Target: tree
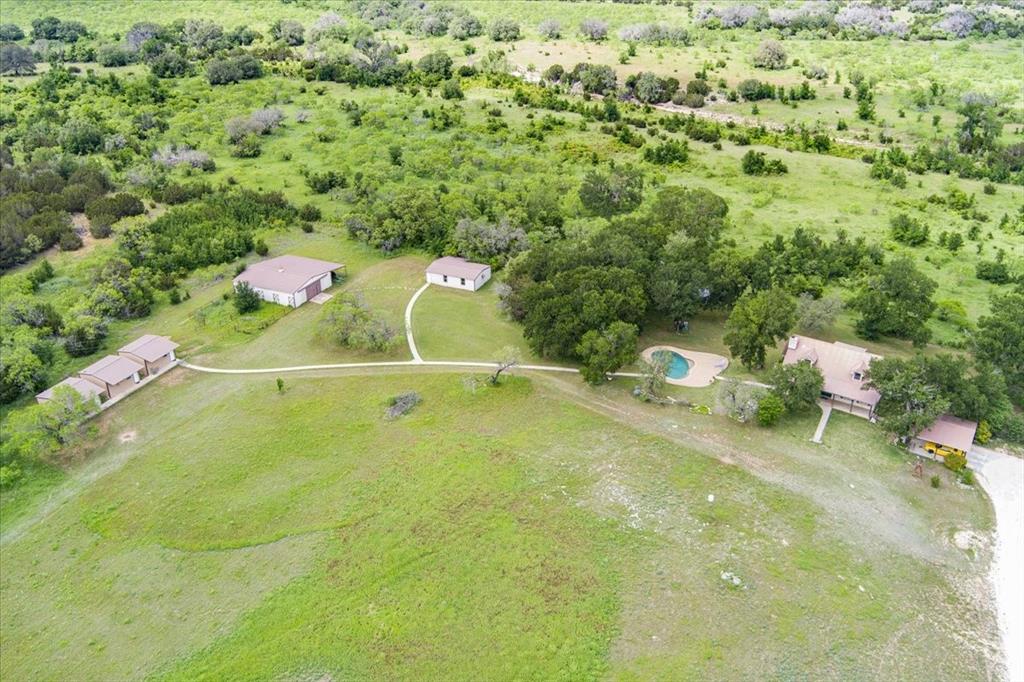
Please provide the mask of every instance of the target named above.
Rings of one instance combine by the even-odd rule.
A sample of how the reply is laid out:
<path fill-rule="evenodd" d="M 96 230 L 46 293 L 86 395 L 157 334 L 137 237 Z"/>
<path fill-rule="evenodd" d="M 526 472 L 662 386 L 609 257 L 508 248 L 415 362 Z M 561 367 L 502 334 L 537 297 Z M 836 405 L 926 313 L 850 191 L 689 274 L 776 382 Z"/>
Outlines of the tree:
<path fill-rule="evenodd" d="M 776 393 L 769 393 L 762 396 L 758 402 L 757 411 L 757 419 L 759 424 L 763 427 L 771 427 L 777 423 L 787 409 L 782 399 Z"/>
<path fill-rule="evenodd" d="M 816 299 L 812 294 L 804 292 L 799 294 L 797 305 L 797 329 L 808 332 L 820 332 L 832 326 L 841 311 L 843 306 L 842 301 L 837 295 L 831 294 Z"/>
<path fill-rule="evenodd" d="M 0 73 L 4 74 L 11 73 L 15 75 L 30 75 L 35 73 L 35 59 L 31 51 L 18 45 L 11 43 L 5 43 L 0 46 Z"/>
<path fill-rule="evenodd" d="M 40 431 L 59 446 L 63 447 L 74 443 L 82 434 L 82 426 L 86 419 L 95 409 L 95 404 L 85 399 L 75 390 L 67 386 L 58 386 L 54 390 L 52 399 L 43 403 L 37 413 L 37 425 Z"/>
<path fill-rule="evenodd" d="M 418 63 L 418 69 L 422 72 L 436 81 L 444 80 L 451 78 L 453 61 L 449 55 L 443 51 L 439 50 L 428 54 L 421 58 Z"/>
<path fill-rule="evenodd" d="M 244 281 L 235 286 L 234 305 L 239 314 L 246 314 L 258 310 L 261 304 L 262 300 L 258 292 L 256 292 L 248 282 Z"/>
<path fill-rule="evenodd" d="M 454 17 L 449 25 L 449 33 L 451 37 L 457 40 L 462 40 L 481 35 L 483 31 L 482 25 L 479 19 L 468 13 Z"/>
<path fill-rule="evenodd" d="M 520 28 L 518 23 L 508 18 L 497 18 L 491 25 L 489 29 L 489 34 L 492 40 L 496 42 L 513 42 L 519 39 L 520 35 Z"/>
<path fill-rule="evenodd" d="M 719 403 L 723 406 L 730 417 L 744 423 L 755 417 L 757 413 L 759 402 L 763 395 L 761 390 L 738 381 L 727 380 L 719 382 L 718 398 Z"/>
<path fill-rule="evenodd" d="M 876 409 L 886 430 L 900 437 L 911 438 L 929 426 L 949 408 L 949 401 L 941 395 L 941 391 L 935 386 L 930 384 L 923 363 L 894 358 L 886 359 L 875 359 L 868 368 L 866 385 L 877 390 L 881 397 Z"/>
<path fill-rule="evenodd" d="M 38 338 L 31 331 L 9 335 L 0 348 L 0 403 L 7 403 L 16 399 L 20 394 L 39 390 L 44 387 L 46 378 L 46 369 L 42 360 L 36 352 L 34 346 Z"/>
<path fill-rule="evenodd" d="M 666 93 L 663 81 L 655 74 L 651 72 L 642 72 L 637 76 L 633 86 L 633 91 L 636 98 L 643 103 L 659 103 L 667 101 L 671 95 Z"/>
<path fill-rule="evenodd" d="M 782 69 L 786 68 L 787 60 L 787 55 L 781 44 L 775 41 L 769 40 L 761 43 L 757 49 L 753 57 L 753 62 L 756 67 L 774 70 Z"/>
<path fill-rule="evenodd" d="M 631 166 L 614 166 L 607 174 L 595 170 L 588 172 L 585 176 L 579 190 L 579 197 L 585 209 L 592 214 L 606 217 L 631 211 L 638 207 L 642 201 L 644 180 L 642 171 Z"/>
<path fill-rule="evenodd" d="M 64 322 L 62 332 L 66 351 L 73 357 L 80 357 L 90 355 L 96 352 L 107 333 L 107 327 L 105 321 L 101 318 L 83 311 L 74 311 Z"/>
<path fill-rule="evenodd" d="M 723 198 L 707 189 L 672 186 L 661 189 L 658 193 L 649 214 L 653 223 L 661 228 L 659 232 L 663 240 L 670 234 L 682 231 L 688 236 L 705 243 L 711 243 L 718 239 L 725 224 L 725 220 L 728 213 L 728 205 Z"/>
<path fill-rule="evenodd" d="M 270 33 L 273 38 L 281 41 L 290 46 L 295 46 L 303 44 L 304 40 L 304 28 L 300 22 L 294 20 L 284 19 L 279 19 L 270 27 Z"/>
<path fill-rule="evenodd" d="M 581 373 L 586 381 L 594 386 L 603 382 L 609 374 L 634 361 L 637 355 L 636 346 L 639 331 L 635 325 L 616 320 L 600 331 L 592 329 L 584 334 L 576 348 L 576 353 L 584 363 Z"/>
<path fill-rule="evenodd" d="M 523 310 L 524 335 L 535 352 L 546 357 L 577 358 L 576 349 L 584 334 L 591 330 L 602 330 L 618 320 L 638 325 L 642 322 L 646 308 L 646 298 L 638 273 L 629 268 L 582 266 L 555 273 L 549 280 L 529 286 L 522 292 L 520 304 Z"/>
<path fill-rule="evenodd" d="M 975 154 L 993 150 L 996 146 L 1001 134 L 1002 126 L 995 103 L 989 98 L 972 93 L 964 96 L 961 106 L 956 110 L 964 119 L 958 124 L 957 139 L 959 150 L 964 153 Z"/>
<path fill-rule="evenodd" d="M 748 292 L 738 300 L 727 321 L 724 341 L 733 355 L 739 358 L 747 368 L 758 369 L 763 367 L 766 355 L 766 348 L 778 341 L 787 337 L 795 322 L 796 307 L 792 298 L 783 290 L 775 288 L 755 292 Z"/>
<path fill-rule="evenodd" d="M 499 352 L 495 371 L 489 376 L 489 383 L 492 385 L 497 385 L 500 379 L 501 374 L 521 363 L 521 353 L 518 348 L 511 346 L 504 346 Z"/>
<path fill-rule="evenodd" d="M 357 296 L 347 293 L 338 293 L 323 306 L 318 327 L 319 333 L 340 345 L 351 348 L 381 352 L 388 350 L 393 346 L 396 336 L 396 332 L 385 319 L 377 315 Z"/>
<path fill-rule="evenodd" d="M 1019 405 L 1024 404 L 1024 289 L 992 297 L 989 315 L 981 317 L 978 323 L 978 331 L 975 337 L 975 351 L 979 357 L 996 367 L 1004 376 L 1010 396 Z"/>
<path fill-rule="evenodd" d="M 772 370 L 768 382 L 773 386 L 772 393 L 779 398 L 786 409 L 792 412 L 798 412 L 814 406 L 819 398 L 824 383 L 824 379 L 819 369 L 808 361 L 804 360 L 796 363 L 779 365 Z"/>
<path fill-rule="evenodd" d="M 662 400 L 665 383 L 670 360 L 668 354 L 659 354 L 652 357 L 650 361 L 641 360 L 641 378 L 634 390 L 634 395 L 646 402 Z"/>
<path fill-rule="evenodd" d="M 528 247 L 527 233 L 520 227 L 512 224 L 508 217 L 503 217 L 496 224 L 480 218 L 476 220 L 465 218 L 456 223 L 451 239 L 452 244 L 459 255 L 471 260 L 483 260 L 495 265 L 504 265 L 508 260 Z"/>
<path fill-rule="evenodd" d="M 883 335 L 909 339 L 917 346 L 924 346 L 931 334 L 926 324 L 936 306 L 931 298 L 937 286 L 936 282 L 917 270 L 910 257 L 900 257 L 889 262 L 876 273 L 866 278 L 849 304 L 852 309 L 862 314 L 855 327 L 857 334 L 868 339 L 875 339 Z"/>

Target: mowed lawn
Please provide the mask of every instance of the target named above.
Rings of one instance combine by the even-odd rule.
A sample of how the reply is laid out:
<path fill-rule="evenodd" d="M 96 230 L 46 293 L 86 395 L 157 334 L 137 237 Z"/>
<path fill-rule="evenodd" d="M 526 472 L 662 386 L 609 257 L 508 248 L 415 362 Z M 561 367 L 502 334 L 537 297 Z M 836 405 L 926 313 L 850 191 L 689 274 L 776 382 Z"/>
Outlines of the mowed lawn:
<path fill-rule="evenodd" d="M 941 558 L 929 563 L 887 542 L 869 550 L 838 531 L 819 506 L 740 469 L 583 409 L 544 383 L 519 377 L 498 388 L 469 390 L 457 373 L 369 375 L 289 379 L 282 395 L 269 378 L 199 375 L 180 369 L 103 416 L 93 455 L 54 496 L 61 504 L 40 502 L 5 535 L 3 550 L 0 678 L 15 680 L 208 679 L 758 679 L 986 679 L 959 633 L 992 626 L 983 606 L 959 588 L 958 577 L 973 569 L 964 554 L 923 536 Z M 395 422 L 383 418 L 388 398 L 407 389 L 420 392 L 422 404 Z M 941 489 L 929 504 L 974 507 L 975 492 Z"/>

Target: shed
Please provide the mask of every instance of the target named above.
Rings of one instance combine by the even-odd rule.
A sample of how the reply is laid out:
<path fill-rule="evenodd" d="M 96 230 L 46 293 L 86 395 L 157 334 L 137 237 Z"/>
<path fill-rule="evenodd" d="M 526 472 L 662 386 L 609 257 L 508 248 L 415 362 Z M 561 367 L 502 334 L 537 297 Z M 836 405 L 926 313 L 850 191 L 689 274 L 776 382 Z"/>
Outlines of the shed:
<path fill-rule="evenodd" d="M 489 265 L 471 262 L 459 257 L 446 256 L 433 261 L 426 270 L 426 281 L 433 284 L 472 291 L 480 289 L 491 277 L 491 269 Z"/>
<path fill-rule="evenodd" d="M 117 354 L 143 364 L 145 375 L 156 374 L 173 364 L 176 360 L 175 350 L 179 345 L 167 337 L 147 334 L 120 348 Z"/>
<path fill-rule="evenodd" d="M 132 391 L 141 380 L 142 373 L 145 369 L 142 364 L 124 356 L 118 356 L 108 355 L 85 368 L 78 373 L 79 377 L 91 382 L 100 388 L 106 398 L 113 399 Z"/>
<path fill-rule="evenodd" d="M 57 389 L 63 386 L 67 386 L 77 392 L 86 401 L 94 401 L 99 404 L 104 391 L 96 384 L 80 377 L 68 377 L 54 386 L 36 395 L 37 403 L 43 403 L 54 399 L 54 394 Z"/>
<path fill-rule="evenodd" d="M 260 296 L 263 300 L 296 308 L 332 286 L 332 273 L 344 266 L 342 264 L 294 255 L 284 255 L 249 265 L 243 272 L 234 278 L 233 284 L 236 288 L 241 282 L 247 282 Z"/>
<path fill-rule="evenodd" d="M 944 456 L 951 453 L 956 453 L 965 456 L 970 451 L 977 428 L 977 422 L 959 418 L 945 413 L 937 419 L 934 423 L 922 431 L 914 438 L 915 444 L 926 452 L 932 455 Z"/>

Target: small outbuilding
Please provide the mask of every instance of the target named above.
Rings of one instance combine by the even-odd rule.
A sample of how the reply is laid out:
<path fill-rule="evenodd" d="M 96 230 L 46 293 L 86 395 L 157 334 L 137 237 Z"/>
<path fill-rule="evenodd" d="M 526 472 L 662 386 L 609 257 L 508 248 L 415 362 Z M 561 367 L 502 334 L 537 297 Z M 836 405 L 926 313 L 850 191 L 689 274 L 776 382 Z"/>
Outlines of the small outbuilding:
<path fill-rule="evenodd" d="M 37 403 L 44 403 L 55 399 L 55 391 L 59 388 L 65 386 L 70 388 L 75 391 L 86 401 L 93 401 L 99 406 L 104 391 L 96 384 L 80 377 L 68 377 L 54 386 L 36 395 Z"/>
<path fill-rule="evenodd" d="M 107 355 L 79 372 L 78 376 L 93 383 L 101 389 L 101 396 L 107 399 L 113 399 L 133 391 L 141 380 L 145 369 L 144 365 L 129 358 L 122 356 Z"/>
<path fill-rule="evenodd" d="M 977 428 L 976 422 L 959 418 L 944 413 L 933 424 L 919 433 L 913 440 L 913 444 L 931 455 L 944 457 L 950 454 L 957 454 L 966 456 L 971 449 Z"/>
<path fill-rule="evenodd" d="M 266 301 L 296 308 L 315 297 L 333 285 L 333 272 L 343 267 L 342 264 L 292 255 L 284 255 L 249 265 L 243 272 L 234 278 L 233 286 L 237 288 L 242 282 L 246 282 Z"/>
<path fill-rule="evenodd" d="M 151 375 L 156 374 L 172 365 L 176 361 L 175 350 L 179 345 L 166 337 L 147 334 L 122 347 L 118 351 L 118 355 L 128 358 L 143 365 L 144 369 L 144 375 Z"/>
<path fill-rule="evenodd" d="M 426 282 L 433 284 L 472 291 L 480 289 L 491 277 L 491 269 L 489 265 L 471 262 L 459 257 L 446 256 L 433 261 L 426 270 Z"/>

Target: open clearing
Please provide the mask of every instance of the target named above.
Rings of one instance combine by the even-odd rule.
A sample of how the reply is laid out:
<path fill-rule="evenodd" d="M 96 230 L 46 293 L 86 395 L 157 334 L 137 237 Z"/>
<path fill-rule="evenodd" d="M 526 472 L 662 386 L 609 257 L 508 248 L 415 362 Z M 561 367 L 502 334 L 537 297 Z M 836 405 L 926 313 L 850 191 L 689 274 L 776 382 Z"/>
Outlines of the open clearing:
<path fill-rule="evenodd" d="M 978 558 L 928 536 L 937 530 L 925 513 L 944 507 L 982 510 L 983 497 L 952 486 L 910 497 L 908 531 L 935 553 L 926 560 L 910 545 L 860 538 L 854 525 L 789 491 L 649 432 L 633 429 L 567 402 L 558 386 L 518 378 L 498 389 L 469 392 L 456 374 L 292 379 L 281 396 L 267 378 L 193 375 L 160 391 L 146 390 L 104 416 L 106 439 L 92 460 L 121 462 L 5 547 L 3 646 L 24 653 L 0 660 L 3 677 L 12 679 L 153 678 L 273 679 L 315 673 L 344 678 L 430 679 L 455 668 L 478 679 L 593 677 L 761 677 L 986 679 L 994 623 L 983 600 L 965 590 Z M 423 404 L 394 423 L 381 418 L 388 397 L 409 388 L 421 392 Z M 630 419 L 676 419 L 669 412 L 642 410 Z M 912 644 L 897 660 L 886 648 Z M 723 572 L 740 576 L 740 587 L 722 580 Z M 137 430 L 136 440 L 120 442 L 125 430 Z"/>

